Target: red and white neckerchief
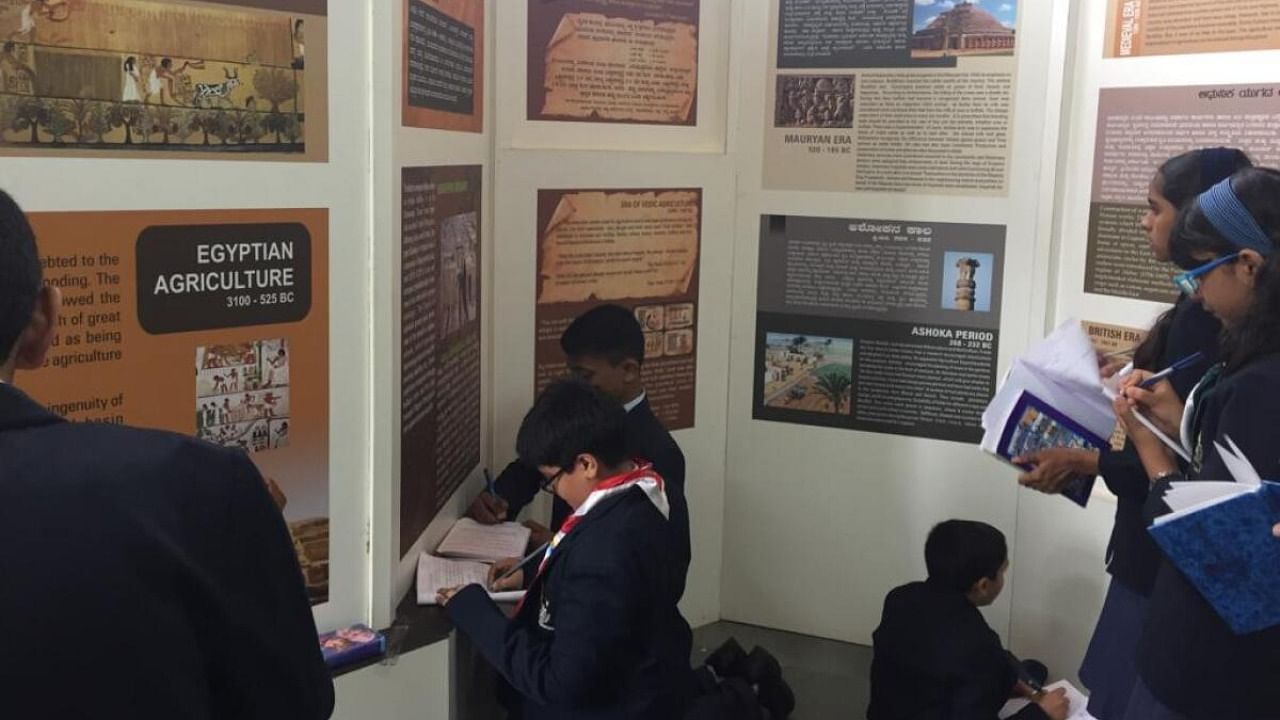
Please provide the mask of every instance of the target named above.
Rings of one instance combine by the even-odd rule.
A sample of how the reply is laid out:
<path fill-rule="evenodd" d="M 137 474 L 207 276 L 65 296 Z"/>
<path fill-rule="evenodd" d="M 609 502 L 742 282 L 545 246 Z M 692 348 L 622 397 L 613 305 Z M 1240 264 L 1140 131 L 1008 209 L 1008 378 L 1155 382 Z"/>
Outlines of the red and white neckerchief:
<path fill-rule="evenodd" d="M 669 518 L 670 507 L 665 491 L 665 482 L 661 476 L 654 472 L 651 463 L 642 463 L 637 461 L 635 470 L 608 478 L 598 484 L 596 488 L 564 523 L 548 545 L 534 578 L 534 583 L 541 576 L 548 565 L 561 541 L 584 519 L 591 510 L 610 497 L 628 491 L 635 486 L 641 488 L 647 497 L 665 518 Z M 516 609 L 517 614 L 524 603 L 523 597 Z"/>

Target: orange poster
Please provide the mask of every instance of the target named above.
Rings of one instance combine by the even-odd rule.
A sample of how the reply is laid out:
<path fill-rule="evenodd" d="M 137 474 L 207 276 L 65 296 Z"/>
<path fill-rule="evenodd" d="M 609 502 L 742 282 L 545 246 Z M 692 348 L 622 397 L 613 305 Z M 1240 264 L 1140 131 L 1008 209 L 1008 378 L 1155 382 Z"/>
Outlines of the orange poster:
<path fill-rule="evenodd" d="M 484 24 L 484 0 L 404 0 L 404 15 L 402 93 L 402 122 L 403 126 L 474 132 L 483 132 Z"/>
<path fill-rule="evenodd" d="M 18 385 L 48 407 L 74 421 L 116 423 L 174 431 L 247 452 L 267 480 L 293 536 L 313 604 L 328 600 L 329 470 L 328 210 L 282 210 L 31 213 L 47 284 L 58 287 L 64 296 L 58 334 L 44 369 L 19 375 Z"/>
<path fill-rule="evenodd" d="M 1280 4 L 1272 0 L 1109 0 L 1104 57 L 1112 58 L 1279 49 L 1280 45 Z"/>

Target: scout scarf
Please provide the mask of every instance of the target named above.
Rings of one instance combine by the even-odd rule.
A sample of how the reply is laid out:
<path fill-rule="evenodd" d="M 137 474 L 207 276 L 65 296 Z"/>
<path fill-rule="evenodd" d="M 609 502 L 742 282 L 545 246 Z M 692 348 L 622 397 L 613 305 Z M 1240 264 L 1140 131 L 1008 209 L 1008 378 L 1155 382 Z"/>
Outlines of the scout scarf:
<path fill-rule="evenodd" d="M 632 471 L 611 477 L 598 484 L 596 488 L 565 522 L 549 544 L 535 576 L 534 583 L 540 577 L 548 566 L 559 544 L 599 504 L 609 498 L 628 491 L 634 487 L 639 487 L 664 517 L 669 518 L 669 504 L 665 491 L 665 484 L 661 476 L 654 472 L 651 464 L 637 462 L 637 467 Z"/>

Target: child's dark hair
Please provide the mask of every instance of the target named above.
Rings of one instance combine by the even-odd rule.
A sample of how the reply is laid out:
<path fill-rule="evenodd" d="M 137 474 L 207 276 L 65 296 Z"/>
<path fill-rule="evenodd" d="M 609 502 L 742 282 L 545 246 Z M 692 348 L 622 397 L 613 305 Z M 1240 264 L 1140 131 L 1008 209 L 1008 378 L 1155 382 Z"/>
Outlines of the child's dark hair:
<path fill-rule="evenodd" d="M 11 356 L 18 340 L 30 322 L 42 284 L 42 268 L 39 261 L 34 233 L 24 213 L 10 195 L 0 189 L 0 365 Z"/>
<path fill-rule="evenodd" d="M 966 593 L 982 578 L 996 579 L 1008 556 L 1005 536 L 997 529 L 985 523 L 963 520 L 949 520 L 936 525 L 929 534 L 925 548 L 925 559 L 930 581 L 957 592 Z"/>
<path fill-rule="evenodd" d="M 1256 278 L 1250 307 L 1241 322 L 1225 331 L 1221 355 L 1230 373 L 1258 357 L 1280 351 L 1280 252 L 1273 251 L 1266 256 Z M 1242 249 L 1222 234 L 1208 219 L 1197 200 L 1188 205 L 1181 213 L 1171 236 L 1170 253 L 1174 263 L 1187 271 L 1208 262 L 1206 258 L 1223 257 Z M 1231 176 L 1231 186 L 1236 195 L 1274 245 L 1280 245 L 1280 171 L 1267 168 L 1245 168 Z"/>
<path fill-rule="evenodd" d="M 563 333 L 560 343 L 566 357 L 592 357 L 605 359 L 615 367 L 629 358 L 642 365 L 644 358 L 644 335 L 639 323 L 631 311 L 619 305 L 608 304 L 595 307 L 575 319 Z"/>
<path fill-rule="evenodd" d="M 523 462 L 532 466 L 550 466 L 569 471 L 580 455 L 592 454 L 604 467 L 615 467 L 625 460 L 625 429 L 626 413 L 621 405 L 607 398 L 588 384 L 575 378 L 566 378 L 552 383 L 539 396 L 521 424 L 516 443 L 517 453 Z"/>
<path fill-rule="evenodd" d="M 1241 169 L 1253 166 L 1252 162 L 1243 151 L 1233 148 L 1218 147 L 1194 150 L 1168 159 L 1157 169 L 1156 176 L 1161 193 L 1177 210 L 1182 210 L 1201 193 Z M 1146 338 L 1134 352 L 1134 367 L 1146 370 L 1157 370 L 1167 346 L 1168 336 L 1176 310 L 1170 309 L 1161 315 L 1153 325 Z"/>

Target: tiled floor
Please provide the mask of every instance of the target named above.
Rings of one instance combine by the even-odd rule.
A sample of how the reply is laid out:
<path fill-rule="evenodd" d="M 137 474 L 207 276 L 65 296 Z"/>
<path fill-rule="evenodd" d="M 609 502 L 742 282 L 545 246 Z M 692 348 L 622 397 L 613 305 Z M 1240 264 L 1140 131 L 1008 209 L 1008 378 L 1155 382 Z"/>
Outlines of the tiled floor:
<path fill-rule="evenodd" d="M 783 675 L 797 697 L 797 707 L 791 720 L 851 720 L 863 718 L 869 698 L 870 648 L 751 626 L 722 622 L 698 628 L 694 633 L 693 664 L 698 665 L 727 638 L 734 637 L 745 650 L 750 651 L 756 645 L 761 645 L 776 657 L 783 668 Z"/>

